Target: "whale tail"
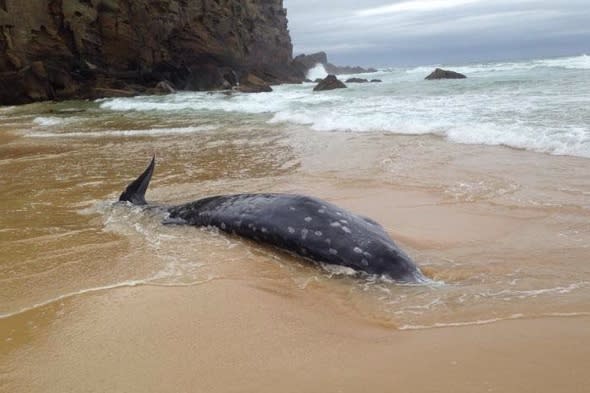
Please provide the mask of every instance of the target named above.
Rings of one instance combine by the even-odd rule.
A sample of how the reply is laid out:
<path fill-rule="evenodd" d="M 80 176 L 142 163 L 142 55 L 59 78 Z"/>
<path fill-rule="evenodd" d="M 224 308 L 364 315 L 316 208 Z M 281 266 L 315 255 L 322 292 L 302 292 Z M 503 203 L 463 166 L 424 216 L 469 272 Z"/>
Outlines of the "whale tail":
<path fill-rule="evenodd" d="M 145 195 L 154 171 L 155 165 L 155 154 L 150 163 L 143 173 L 135 180 L 127 186 L 125 190 L 119 198 L 119 201 L 126 201 L 130 202 L 135 205 L 146 205 Z"/>

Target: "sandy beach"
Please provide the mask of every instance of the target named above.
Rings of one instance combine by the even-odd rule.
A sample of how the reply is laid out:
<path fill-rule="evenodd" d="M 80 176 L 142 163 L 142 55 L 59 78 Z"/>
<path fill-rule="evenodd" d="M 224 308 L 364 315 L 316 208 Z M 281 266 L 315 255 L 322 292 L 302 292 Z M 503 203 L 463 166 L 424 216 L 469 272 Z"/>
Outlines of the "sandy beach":
<path fill-rule="evenodd" d="M 8 323 L 8 328 L 18 330 L 19 349 L 10 348 L 15 344 L 3 342 L 3 392 L 242 392 L 247 391 L 270 392 L 357 392 L 361 390 L 424 392 L 585 392 L 590 381 L 587 370 L 590 351 L 587 328 L 590 317 L 528 319 L 484 325 L 408 331 L 399 331 L 385 322 L 360 317 L 331 299 L 323 299 L 301 291 L 292 291 L 270 284 L 225 279 L 199 286 L 180 288 L 155 288 L 145 287 L 110 291 L 68 300 L 16 318 Z M 33 318 L 36 325 L 28 323 Z"/>
<path fill-rule="evenodd" d="M 320 133 L 296 126 L 252 126 L 246 118 L 240 126 L 203 131 L 191 139 L 181 134 L 113 134 L 36 135 L 29 116 L 4 124 L 0 136 L 0 198 L 5 211 L 0 218 L 0 392 L 357 392 L 362 390 L 424 392 L 585 392 L 590 383 L 587 367 L 590 361 L 590 204 L 590 161 L 583 158 L 547 155 L 503 147 L 453 144 L 434 136 L 403 136 L 380 133 Z M 433 281 L 428 285 L 408 286 L 353 277 L 314 266 L 280 252 L 210 230 L 163 226 L 156 214 L 112 204 L 125 185 L 141 171 L 154 151 L 158 153 L 158 165 L 148 200 L 175 204 L 209 195 L 237 192 L 295 192 L 314 195 L 379 221 Z M 114 117 L 106 127 L 126 129 L 138 119 Z M 149 118 L 137 127 L 149 129 Z M 34 117 L 44 107 L 31 107 Z"/>

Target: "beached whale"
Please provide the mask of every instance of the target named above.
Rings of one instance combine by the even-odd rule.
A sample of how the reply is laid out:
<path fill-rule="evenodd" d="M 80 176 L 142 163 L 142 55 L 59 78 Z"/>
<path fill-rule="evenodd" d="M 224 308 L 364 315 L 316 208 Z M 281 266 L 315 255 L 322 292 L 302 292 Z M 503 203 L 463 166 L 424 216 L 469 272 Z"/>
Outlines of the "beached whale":
<path fill-rule="evenodd" d="M 391 279 L 408 282 L 420 281 L 423 277 L 420 271 L 405 252 L 400 249 L 378 223 L 370 219 L 352 213 L 330 203 L 317 198 L 302 195 L 269 193 L 270 194 L 243 194 L 214 196 L 175 206 L 163 207 L 167 216 L 163 223 L 211 227 L 284 250 L 316 262 L 343 266 L 373 275 L 387 276 Z M 146 170 L 126 188 L 118 200 L 138 205 L 146 205 L 145 194 L 156 165 L 153 158 Z"/>

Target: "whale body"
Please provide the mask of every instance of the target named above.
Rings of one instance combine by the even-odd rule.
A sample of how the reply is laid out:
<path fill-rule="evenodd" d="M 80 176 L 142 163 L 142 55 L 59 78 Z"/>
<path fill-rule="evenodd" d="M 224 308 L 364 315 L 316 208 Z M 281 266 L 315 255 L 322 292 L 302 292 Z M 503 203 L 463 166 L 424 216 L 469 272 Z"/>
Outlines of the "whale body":
<path fill-rule="evenodd" d="M 357 215 L 326 201 L 310 196 L 294 194 L 264 193 L 262 194 L 238 194 L 207 197 L 196 201 L 164 208 L 167 214 L 164 224 L 174 224 L 189 225 L 200 227 L 215 227 L 222 231 L 281 249 L 315 262 L 344 266 L 367 274 L 383 276 L 399 281 L 412 282 L 423 280 L 423 275 L 408 255 L 396 245 L 381 225 L 371 219 Z M 121 195 L 119 200 L 139 205 L 146 205 L 145 194 L 155 167 L 155 158 L 148 167 Z"/>

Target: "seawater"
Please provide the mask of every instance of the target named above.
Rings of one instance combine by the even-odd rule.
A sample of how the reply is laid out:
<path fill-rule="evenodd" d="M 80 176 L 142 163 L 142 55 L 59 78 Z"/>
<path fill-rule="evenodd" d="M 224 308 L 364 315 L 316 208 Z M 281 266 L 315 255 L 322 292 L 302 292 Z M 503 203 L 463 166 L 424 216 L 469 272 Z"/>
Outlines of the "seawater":
<path fill-rule="evenodd" d="M 348 88 L 318 93 L 313 93 L 310 84 L 276 86 L 274 92 L 266 94 L 226 96 L 218 94 L 190 93 L 164 97 L 145 97 L 112 99 L 99 103 L 102 109 L 125 112 L 199 113 L 205 116 L 226 112 L 236 114 L 260 114 L 260 121 L 270 124 L 291 123 L 303 125 L 317 131 L 384 132 L 415 135 L 424 134 L 438 135 L 453 143 L 499 145 L 553 154 L 590 157 L 590 55 L 567 58 L 464 65 L 437 65 L 412 68 L 386 68 L 377 73 L 356 75 L 370 79 L 381 79 L 383 83 L 349 84 Z M 437 66 L 445 67 L 468 75 L 466 80 L 427 81 L 423 78 Z M 312 77 L 324 75 L 320 67 L 312 69 Z M 342 80 L 353 75 L 341 75 Z"/>
<path fill-rule="evenodd" d="M 484 323 L 534 316 L 588 315 L 590 286 L 590 177 L 590 94 L 590 59 L 586 55 L 568 58 L 447 66 L 468 76 L 467 80 L 427 81 L 423 79 L 435 66 L 381 69 L 378 73 L 355 76 L 382 79 L 382 83 L 350 84 L 348 89 L 313 93 L 313 84 L 275 86 L 271 93 L 250 94 L 198 93 L 38 104 L 0 109 L 0 293 L 0 318 L 4 319 L 88 293 L 138 285 L 204 285 L 215 279 L 263 280 L 323 296 L 336 293 L 339 300 L 362 314 L 369 308 L 381 318 L 391 318 L 400 329 L 410 329 Z M 138 209 L 112 204 L 126 184 L 142 171 L 152 153 L 157 153 L 159 165 L 147 199 L 173 204 L 216 194 L 244 192 L 297 192 L 315 195 L 381 221 L 431 278 L 426 284 L 403 286 L 377 277 L 357 279 L 334 267 L 313 268 L 296 259 L 208 230 L 161 226 L 161 218 Z"/>

